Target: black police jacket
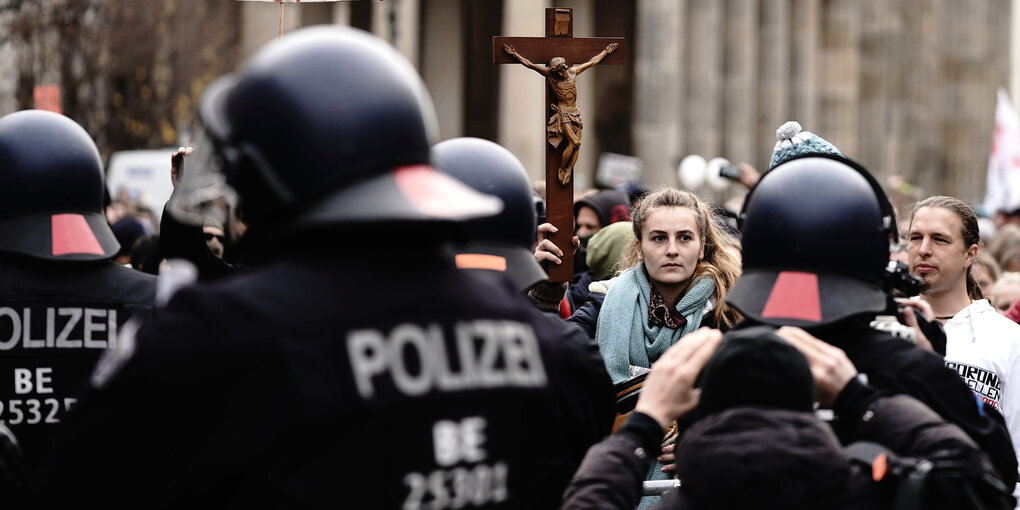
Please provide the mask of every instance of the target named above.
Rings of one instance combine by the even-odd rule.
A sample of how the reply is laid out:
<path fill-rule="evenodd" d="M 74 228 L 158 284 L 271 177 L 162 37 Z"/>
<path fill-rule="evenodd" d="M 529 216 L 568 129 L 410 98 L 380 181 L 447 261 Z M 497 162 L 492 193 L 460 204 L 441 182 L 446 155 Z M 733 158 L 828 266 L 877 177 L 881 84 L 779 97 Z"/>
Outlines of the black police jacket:
<path fill-rule="evenodd" d="M 75 405 L 79 390 L 85 386 L 97 360 L 107 347 L 115 346 L 118 332 L 132 315 L 150 316 L 154 303 L 156 277 L 106 261 L 90 263 L 50 263 L 5 258 L 0 260 L 0 400 L 0 417 L 14 433 L 21 448 L 30 481 L 41 464 L 53 434 L 69 409 Z"/>
<path fill-rule="evenodd" d="M 607 435 L 614 415 L 611 384 L 595 345 L 578 329 L 541 312 L 499 276 L 457 271 L 448 254 L 407 252 L 361 258 L 322 257 L 277 261 L 204 286 L 182 289 L 137 336 L 136 349 L 107 384 L 81 401 L 54 455 L 47 490 L 51 504 L 109 501 L 155 507 L 178 507 L 198 501 L 214 506 L 283 508 L 327 505 L 348 508 L 456 508 L 461 507 L 554 508 L 588 447 Z"/>
<path fill-rule="evenodd" d="M 677 446 L 677 467 L 682 483 L 681 489 L 668 491 L 654 509 L 693 510 L 700 508 L 787 508 L 882 509 L 903 508 L 895 505 L 908 477 L 917 473 L 905 471 L 890 458 L 888 473 L 850 461 L 833 436 L 833 432 L 812 414 L 756 407 L 736 407 L 704 417 L 682 436 Z M 896 395 L 848 403 L 842 411 L 852 420 L 860 437 L 902 455 L 936 462 L 928 483 L 906 508 L 1014 508 L 1010 488 L 994 479 L 993 469 L 985 456 L 959 428 L 949 423 L 911 397 Z M 567 490 L 563 509 L 634 509 L 642 495 L 642 481 L 662 441 L 662 430 L 652 418 L 636 412 L 618 432 L 591 449 Z M 937 458 L 951 458 L 944 468 Z"/>
<path fill-rule="evenodd" d="M 958 426 L 966 432 L 988 456 L 998 472 L 1002 481 L 1011 487 L 1017 482 L 1017 462 L 1007 428 L 1001 414 L 989 407 L 981 406 L 971 391 L 956 372 L 945 367 L 942 357 L 885 332 L 872 329 L 862 320 L 848 319 L 826 327 L 806 328 L 809 333 L 844 351 L 860 373 L 865 374 L 871 386 L 892 394 L 907 394 L 922 402 L 949 422 Z M 840 423 L 838 417 L 833 426 L 844 445 L 860 439 L 852 428 Z M 755 323 L 749 319 L 742 322 L 738 327 L 748 327 Z"/>

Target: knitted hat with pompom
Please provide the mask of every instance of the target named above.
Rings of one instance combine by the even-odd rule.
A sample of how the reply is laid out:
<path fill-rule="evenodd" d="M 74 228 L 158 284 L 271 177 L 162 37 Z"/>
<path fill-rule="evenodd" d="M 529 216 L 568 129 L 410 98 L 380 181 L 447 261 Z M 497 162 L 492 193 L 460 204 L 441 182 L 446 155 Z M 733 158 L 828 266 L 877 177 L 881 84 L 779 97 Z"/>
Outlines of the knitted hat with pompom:
<path fill-rule="evenodd" d="M 795 121 L 788 121 L 780 126 L 777 130 L 777 140 L 771 159 L 769 167 L 772 168 L 794 157 L 807 154 L 830 154 L 840 156 L 844 155 L 834 146 L 822 138 L 808 131 L 803 131 L 801 125 Z"/>

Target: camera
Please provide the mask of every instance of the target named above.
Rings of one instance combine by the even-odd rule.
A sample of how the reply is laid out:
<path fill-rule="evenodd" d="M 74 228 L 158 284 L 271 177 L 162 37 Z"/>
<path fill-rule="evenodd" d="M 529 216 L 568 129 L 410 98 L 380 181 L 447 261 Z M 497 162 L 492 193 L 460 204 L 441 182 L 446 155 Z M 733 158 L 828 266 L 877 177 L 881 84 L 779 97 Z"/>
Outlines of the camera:
<path fill-rule="evenodd" d="M 895 296 L 910 297 L 918 295 L 923 289 L 923 279 L 909 273 L 908 267 L 905 263 L 898 261 L 890 260 L 886 268 L 885 278 L 887 287 Z"/>

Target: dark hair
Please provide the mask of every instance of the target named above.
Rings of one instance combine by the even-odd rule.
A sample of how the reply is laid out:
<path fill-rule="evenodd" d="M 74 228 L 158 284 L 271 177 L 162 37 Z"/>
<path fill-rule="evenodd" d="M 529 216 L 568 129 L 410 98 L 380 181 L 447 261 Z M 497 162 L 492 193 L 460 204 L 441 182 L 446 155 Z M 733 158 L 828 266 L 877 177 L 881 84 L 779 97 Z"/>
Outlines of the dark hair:
<path fill-rule="evenodd" d="M 143 272 L 155 275 L 159 275 L 159 266 L 162 259 L 158 234 L 152 235 L 140 238 L 135 242 L 131 250 L 130 261 L 132 267 Z"/>
<path fill-rule="evenodd" d="M 980 234 L 977 215 L 971 206 L 956 198 L 948 196 L 933 196 L 916 203 L 910 214 L 910 223 L 911 227 L 916 212 L 922 208 L 926 207 L 946 209 L 956 215 L 961 221 L 961 234 L 966 249 L 973 245 L 980 245 Z M 968 295 L 972 299 L 982 299 L 984 296 L 971 272 L 973 264 L 966 269 L 966 282 Z"/>
<path fill-rule="evenodd" d="M 659 207 L 681 207 L 694 210 L 697 218 L 699 234 L 704 241 L 704 257 L 697 265 L 688 283 L 688 287 L 701 276 L 709 275 L 715 282 L 713 322 L 717 327 L 721 325 L 731 326 L 740 319 L 739 313 L 725 302 L 724 297 L 741 273 L 741 262 L 726 248 L 737 243 L 725 229 L 719 225 L 719 220 L 713 213 L 711 206 L 689 191 L 673 188 L 664 188 L 643 195 L 634 205 L 631 217 L 635 238 L 640 242 L 642 228 L 652 209 Z M 619 267 L 624 270 L 637 264 L 637 243 L 630 243 L 625 249 Z"/>

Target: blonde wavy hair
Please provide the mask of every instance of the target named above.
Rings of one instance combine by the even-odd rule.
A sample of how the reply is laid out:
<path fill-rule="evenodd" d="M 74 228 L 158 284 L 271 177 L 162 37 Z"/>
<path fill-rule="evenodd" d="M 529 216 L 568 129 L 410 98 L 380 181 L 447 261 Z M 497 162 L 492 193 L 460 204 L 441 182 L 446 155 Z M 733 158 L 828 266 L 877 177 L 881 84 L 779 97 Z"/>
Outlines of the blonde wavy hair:
<path fill-rule="evenodd" d="M 713 317 L 713 323 L 717 326 L 730 327 L 742 318 L 738 311 L 726 304 L 724 297 L 741 273 L 741 262 L 726 248 L 738 245 L 736 240 L 720 225 L 722 220 L 715 215 L 708 204 L 689 191 L 668 187 L 645 194 L 633 206 L 631 216 L 636 243 L 629 243 L 623 252 L 620 262 L 620 272 L 638 264 L 638 253 L 642 228 L 653 209 L 660 207 L 679 207 L 691 209 L 695 212 L 700 236 L 704 242 L 704 257 L 697 265 L 681 295 L 686 294 L 692 283 L 705 275 L 711 276 L 715 283 Z"/>

